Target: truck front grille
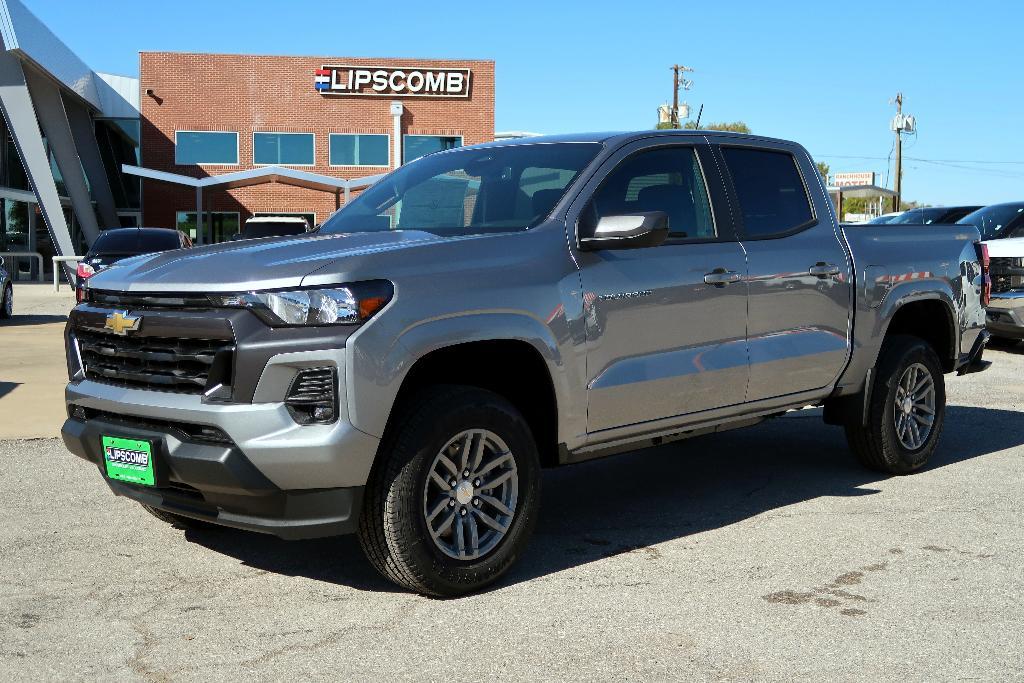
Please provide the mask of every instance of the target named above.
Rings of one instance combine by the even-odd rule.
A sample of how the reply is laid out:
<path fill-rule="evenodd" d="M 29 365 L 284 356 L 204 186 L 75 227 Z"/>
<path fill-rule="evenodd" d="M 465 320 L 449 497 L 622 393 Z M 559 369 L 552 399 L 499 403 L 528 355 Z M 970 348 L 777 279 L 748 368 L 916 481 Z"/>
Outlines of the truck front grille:
<path fill-rule="evenodd" d="M 992 281 L 992 290 L 996 293 L 1006 292 L 1011 290 L 1024 288 L 1024 259 L 1017 257 L 992 257 L 990 263 L 990 273 Z"/>
<path fill-rule="evenodd" d="M 232 341 L 205 339 L 145 337 L 123 337 L 79 328 L 75 333 L 85 375 L 88 379 L 131 387 L 191 394 L 202 394 L 218 385 L 230 385 L 233 349 Z"/>

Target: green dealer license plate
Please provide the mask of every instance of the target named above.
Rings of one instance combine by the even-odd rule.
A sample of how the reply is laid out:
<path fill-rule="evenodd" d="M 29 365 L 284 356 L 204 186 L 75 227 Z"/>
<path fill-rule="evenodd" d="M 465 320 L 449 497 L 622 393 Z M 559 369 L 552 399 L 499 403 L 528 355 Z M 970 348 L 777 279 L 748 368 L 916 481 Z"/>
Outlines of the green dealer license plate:
<path fill-rule="evenodd" d="M 117 437 L 102 436 L 102 445 L 107 476 L 111 479 L 149 486 L 155 485 L 154 465 L 151 442 Z"/>

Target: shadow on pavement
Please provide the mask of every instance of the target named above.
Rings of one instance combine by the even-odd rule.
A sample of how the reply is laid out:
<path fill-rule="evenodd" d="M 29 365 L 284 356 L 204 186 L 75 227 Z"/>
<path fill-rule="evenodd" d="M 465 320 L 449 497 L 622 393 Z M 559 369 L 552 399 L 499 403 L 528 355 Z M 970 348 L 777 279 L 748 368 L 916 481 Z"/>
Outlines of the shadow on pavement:
<path fill-rule="evenodd" d="M 995 337 L 990 342 L 987 351 L 998 351 L 1020 355 L 1024 354 L 1024 344 L 1021 340 L 1001 338 Z"/>
<path fill-rule="evenodd" d="M 0 398 L 2 398 L 8 394 L 22 384 L 17 382 L 0 381 Z"/>
<path fill-rule="evenodd" d="M 0 323 L 0 329 L 11 327 L 23 326 L 42 325 L 54 323 L 63 323 L 67 321 L 67 315 L 43 314 L 34 314 L 20 315 L 16 313 L 13 317 Z"/>
<path fill-rule="evenodd" d="M 879 493 L 869 485 L 889 477 L 862 468 L 848 449 L 841 429 L 822 424 L 819 411 L 804 411 L 751 428 L 704 437 L 544 472 L 540 521 L 523 557 L 498 585 L 514 584 L 626 552 L 641 551 L 656 559 L 655 544 L 727 526 L 771 510 L 822 497 L 864 496 Z M 333 582 L 364 590 L 398 591 L 391 583 L 378 576 L 363 557 L 354 536 L 290 543 L 253 533 L 219 531 L 189 532 L 188 539 L 263 570 Z M 949 406 L 939 447 L 928 469 L 941 468 L 1024 444 L 1024 423 L 1019 412 L 975 407 Z"/>

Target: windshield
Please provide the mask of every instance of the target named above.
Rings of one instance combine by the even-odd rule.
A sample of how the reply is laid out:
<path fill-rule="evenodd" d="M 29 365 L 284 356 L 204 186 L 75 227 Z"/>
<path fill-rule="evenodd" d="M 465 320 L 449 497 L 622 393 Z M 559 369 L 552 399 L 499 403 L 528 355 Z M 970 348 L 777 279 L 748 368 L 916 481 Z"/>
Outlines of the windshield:
<path fill-rule="evenodd" d="M 320 229 L 321 233 L 371 232 L 393 230 L 421 230 L 444 236 L 520 231 L 535 226 L 547 216 L 572 182 L 598 153 L 601 145 L 594 143 L 543 143 L 484 148 L 466 148 L 426 156 L 396 170 L 371 187 L 325 222 Z"/>
<path fill-rule="evenodd" d="M 974 225 L 980 232 L 983 240 L 994 239 L 1007 236 L 1005 229 L 1014 221 L 1024 216 L 1024 203 L 994 205 L 982 208 L 963 217 L 958 223 Z"/>

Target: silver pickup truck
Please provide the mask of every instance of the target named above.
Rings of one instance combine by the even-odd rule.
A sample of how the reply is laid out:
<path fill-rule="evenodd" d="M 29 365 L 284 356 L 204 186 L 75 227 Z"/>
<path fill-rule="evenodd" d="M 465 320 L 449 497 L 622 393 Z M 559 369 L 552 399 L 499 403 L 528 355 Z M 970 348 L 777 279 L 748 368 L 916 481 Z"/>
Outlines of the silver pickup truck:
<path fill-rule="evenodd" d="M 805 406 L 824 405 L 824 421 L 844 427 L 854 454 L 868 467 L 898 475 L 920 469 L 935 450 L 945 414 L 944 374 L 983 369 L 988 264 L 974 226 L 840 226 L 811 156 L 792 142 L 722 133 L 664 131 L 532 138 L 457 149 L 426 156 L 387 175 L 309 235 L 223 244 L 128 259 L 95 276 L 67 325 L 66 447 L 93 463 L 114 493 L 138 501 L 154 515 L 181 528 L 213 523 L 291 539 L 357 533 L 370 562 L 392 581 L 423 594 L 452 597 L 495 582 L 521 554 L 538 516 L 541 469 L 747 425 Z"/>

